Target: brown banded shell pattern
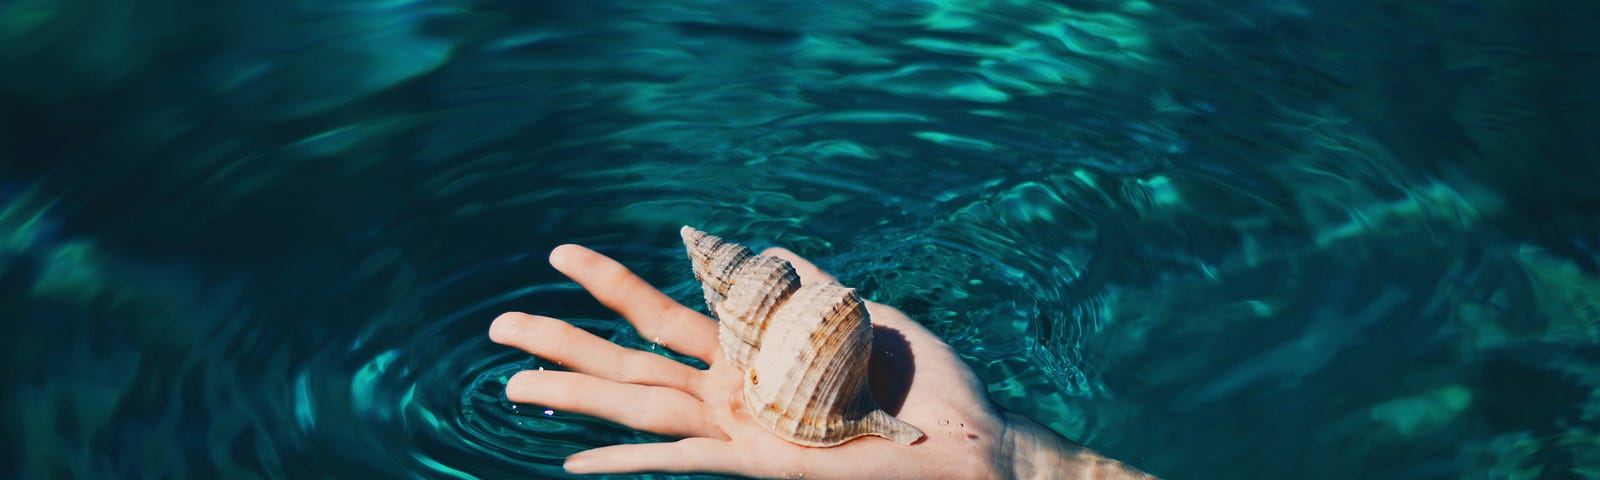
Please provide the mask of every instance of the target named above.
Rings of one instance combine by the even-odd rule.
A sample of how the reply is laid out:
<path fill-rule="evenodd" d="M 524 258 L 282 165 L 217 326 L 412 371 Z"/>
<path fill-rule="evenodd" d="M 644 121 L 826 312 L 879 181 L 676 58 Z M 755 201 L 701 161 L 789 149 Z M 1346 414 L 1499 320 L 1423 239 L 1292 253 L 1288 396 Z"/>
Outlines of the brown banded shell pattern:
<path fill-rule="evenodd" d="M 749 249 L 686 226 L 681 231 L 697 279 L 703 284 L 708 306 L 719 319 L 719 337 L 724 357 L 743 373 L 745 407 L 754 420 L 776 435 L 798 445 L 821 447 L 834 446 L 864 435 L 879 436 L 908 445 L 923 436 L 921 431 L 879 409 L 867 386 L 872 343 L 872 329 L 866 308 L 854 290 L 830 281 L 802 285 L 792 266 L 782 259 L 752 254 Z"/>

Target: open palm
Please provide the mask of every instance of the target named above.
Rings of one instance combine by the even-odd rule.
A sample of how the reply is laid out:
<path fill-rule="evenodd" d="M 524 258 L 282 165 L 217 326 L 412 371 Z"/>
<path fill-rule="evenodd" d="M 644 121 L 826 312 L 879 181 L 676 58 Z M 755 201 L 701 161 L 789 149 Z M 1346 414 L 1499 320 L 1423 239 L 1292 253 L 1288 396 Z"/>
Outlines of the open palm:
<path fill-rule="evenodd" d="M 871 376 L 873 394 L 885 410 L 922 430 L 926 437 L 907 446 L 877 437 L 862 437 L 832 448 L 803 447 L 783 441 L 756 424 L 741 406 L 741 374 L 720 356 L 716 321 L 676 302 L 610 258 L 580 246 L 564 245 L 551 252 L 550 263 L 636 327 L 640 335 L 672 350 L 705 361 L 710 367 L 703 371 L 653 353 L 625 348 L 557 319 L 518 313 L 504 313 L 491 325 L 490 339 L 568 366 L 573 371 L 522 371 L 511 378 L 506 391 L 511 400 L 603 418 L 632 428 L 681 439 L 674 442 L 614 445 L 581 452 L 568 458 L 564 467 L 570 473 L 701 472 L 763 477 L 850 478 L 990 478 L 1003 475 L 1001 462 L 1008 456 L 1007 423 L 986 398 L 984 385 L 946 343 L 896 309 L 870 301 L 867 306 L 875 331 Z M 763 253 L 790 261 L 805 284 L 833 279 L 788 250 L 771 249 Z"/>

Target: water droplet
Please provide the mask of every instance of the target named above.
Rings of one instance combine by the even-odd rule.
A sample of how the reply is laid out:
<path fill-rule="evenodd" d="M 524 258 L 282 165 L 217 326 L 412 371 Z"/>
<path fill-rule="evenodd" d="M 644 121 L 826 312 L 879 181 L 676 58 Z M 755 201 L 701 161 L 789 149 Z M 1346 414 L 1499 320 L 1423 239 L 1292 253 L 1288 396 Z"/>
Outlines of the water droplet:
<path fill-rule="evenodd" d="M 546 416 L 552 416 L 555 412 L 551 409 L 545 409 L 542 413 Z"/>
<path fill-rule="evenodd" d="M 942 426 L 947 426 L 950 422 L 949 420 L 945 419 L 944 420 L 940 420 L 939 423 Z"/>
<path fill-rule="evenodd" d="M 964 428 L 964 423 L 959 423 L 958 426 L 958 428 Z"/>

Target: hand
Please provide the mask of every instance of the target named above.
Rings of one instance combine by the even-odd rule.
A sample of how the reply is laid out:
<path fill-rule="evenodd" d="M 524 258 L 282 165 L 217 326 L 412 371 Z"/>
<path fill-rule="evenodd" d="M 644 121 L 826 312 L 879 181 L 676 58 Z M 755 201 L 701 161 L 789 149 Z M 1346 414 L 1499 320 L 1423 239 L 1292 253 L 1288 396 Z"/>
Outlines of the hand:
<path fill-rule="evenodd" d="M 564 245 L 551 252 L 550 263 L 633 324 L 642 336 L 679 353 L 704 361 L 710 368 L 700 370 L 653 353 L 624 348 L 557 319 L 517 313 L 501 314 L 490 327 L 490 339 L 568 366 L 572 372 L 524 371 L 511 377 L 506 394 L 513 401 L 599 417 L 635 429 L 683 439 L 674 442 L 613 445 L 571 455 L 563 467 L 570 473 L 699 472 L 758 477 L 848 478 L 997 478 L 1015 476 L 1019 467 L 1031 468 L 1033 474 L 1061 474 L 1059 468 L 1088 467 L 1082 460 L 1099 458 L 1021 417 L 1002 417 L 985 396 L 985 386 L 948 345 L 898 310 L 873 302 L 866 302 L 875 331 L 874 357 L 870 363 L 874 395 L 886 411 L 924 431 L 925 438 L 907 446 L 869 435 L 832 448 L 803 447 L 786 442 L 759 426 L 741 409 L 741 374 L 721 359 L 716 321 L 672 300 L 610 258 L 580 246 Z M 770 249 L 763 253 L 791 261 L 804 284 L 833 278 L 788 250 Z M 1099 466 L 1121 466 L 1105 460 Z"/>

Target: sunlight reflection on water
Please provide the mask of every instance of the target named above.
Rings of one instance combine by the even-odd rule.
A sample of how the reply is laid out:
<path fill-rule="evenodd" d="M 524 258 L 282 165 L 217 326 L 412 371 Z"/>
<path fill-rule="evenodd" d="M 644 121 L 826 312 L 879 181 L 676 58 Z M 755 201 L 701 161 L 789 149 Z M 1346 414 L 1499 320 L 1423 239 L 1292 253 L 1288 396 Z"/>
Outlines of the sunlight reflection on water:
<path fill-rule="evenodd" d="M 1574 26 L 1518 20 L 1552 16 L 1529 5 L 1386 6 L 1295 2 L 1069 2 L 905 1 L 597 3 L 382 1 L 261 7 L 230 2 L 126 9 L 26 0 L 0 6 L 0 112 L 15 120 L 0 129 L 0 311 L 18 331 L 4 350 L 21 373 L 2 402 L 25 413 L 5 427 L 26 449 L 6 454 L 17 477 L 559 476 L 562 457 L 589 447 L 652 438 L 594 419 L 506 401 L 504 382 L 519 369 L 560 367 L 487 342 L 489 319 L 512 309 L 564 318 L 617 343 L 664 354 L 544 264 L 557 243 L 582 243 L 619 259 L 677 299 L 700 305 L 673 231 L 687 223 L 756 247 L 782 245 L 813 259 L 870 298 L 902 309 L 953 344 L 988 383 L 992 398 L 1073 438 L 1171 477 L 1406 478 L 1564 470 L 1600 458 L 1593 422 L 1600 385 L 1589 350 L 1600 337 L 1592 165 L 1548 133 L 1594 109 L 1546 107 L 1515 92 L 1571 93 L 1543 72 L 1571 58 L 1527 59 L 1521 52 L 1584 50 L 1562 36 Z M 1280 460 L 1239 461 L 1238 451 Z"/>

